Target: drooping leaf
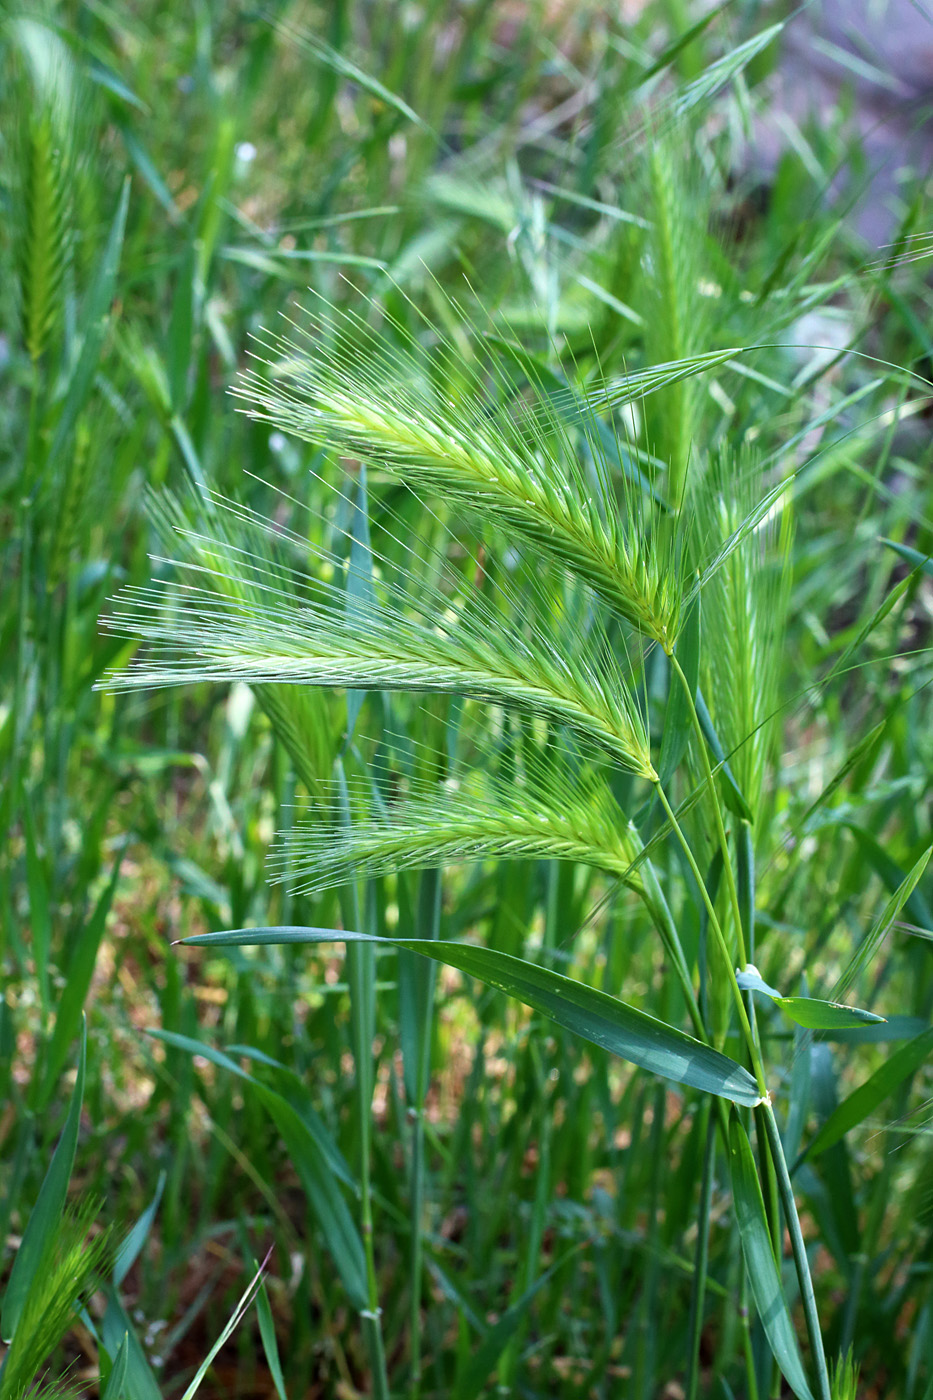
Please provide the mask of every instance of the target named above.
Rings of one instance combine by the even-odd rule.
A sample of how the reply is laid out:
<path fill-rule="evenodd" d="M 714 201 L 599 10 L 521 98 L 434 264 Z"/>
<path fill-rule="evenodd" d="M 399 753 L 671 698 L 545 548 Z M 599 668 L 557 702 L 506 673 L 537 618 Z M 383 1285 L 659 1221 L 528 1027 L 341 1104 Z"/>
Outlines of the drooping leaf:
<path fill-rule="evenodd" d="M 775 1003 L 795 1023 L 809 1029 L 831 1030 L 846 1029 L 868 1024 L 883 1023 L 885 1018 L 866 1010 L 820 999 L 804 997 L 778 997 L 774 998 Z"/>
<path fill-rule="evenodd" d="M 338 933 L 291 926 L 281 926 L 192 936 L 182 942 L 196 946 L 242 946 L 369 941 L 405 948 L 450 965 L 524 1002 L 575 1034 L 663 1078 L 708 1092 L 746 1106 L 754 1106 L 762 1098 L 753 1077 L 733 1060 L 683 1032 L 607 994 L 525 960 L 495 950 L 462 943 L 372 937 L 358 933 Z"/>

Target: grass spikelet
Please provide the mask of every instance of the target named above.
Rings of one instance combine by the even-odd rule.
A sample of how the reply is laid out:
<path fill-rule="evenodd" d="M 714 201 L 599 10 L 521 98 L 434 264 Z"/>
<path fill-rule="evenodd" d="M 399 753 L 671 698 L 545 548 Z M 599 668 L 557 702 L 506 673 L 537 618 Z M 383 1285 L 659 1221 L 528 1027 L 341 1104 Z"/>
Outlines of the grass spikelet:
<path fill-rule="evenodd" d="M 458 502 L 534 550 L 542 550 L 594 589 L 632 628 L 671 651 L 677 636 L 682 587 L 674 553 L 659 546 L 652 515 L 659 507 L 630 483 L 613 483 L 598 438 L 587 421 L 596 413 L 591 400 L 581 396 L 576 431 L 586 437 L 600 473 L 596 491 L 586 476 L 564 411 L 531 386 L 532 403 L 516 394 L 499 369 L 478 349 L 475 364 L 466 368 L 443 342 L 430 359 L 428 376 L 412 345 L 389 353 L 358 318 L 329 313 L 311 319 L 311 329 L 264 342 L 262 366 L 246 374 L 235 391 L 251 405 L 251 415 L 308 440 L 325 442 L 420 491 Z M 599 387 L 593 399 L 603 403 L 647 392 L 697 372 L 701 363 L 655 366 L 644 379 Z M 365 342 L 370 353 L 365 361 L 352 346 L 354 338 Z M 459 387 L 447 367 L 454 363 Z"/>
<path fill-rule="evenodd" d="M 702 587 L 704 624 L 717 637 L 717 645 L 705 650 L 706 688 L 720 735 L 738 783 L 754 813 L 760 806 L 765 776 L 776 736 L 774 715 L 777 699 L 777 680 L 788 600 L 792 521 L 789 509 L 777 510 L 753 530 L 746 530 Z M 700 514 L 711 537 L 717 542 L 733 537 L 753 511 L 760 472 L 746 457 L 734 462 L 722 457 L 715 460 L 707 477 Z"/>
<path fill-rule="evenodd" d="M 244 517 L 244 543 L 234 543 L 219 528 L 209 535 L 174 524 L 183 546 L 179 557 L 161 561 L 179 570 L 186 580 L 177 584 L 164 580 L 124 591 L 104 625 L 118 633 L 142 637 L 156 646 L 155 654 L 108 678 L 112 688 L 159 687 L 198 680 L 455 693 L 504 704 L 564 725 L 608 753 L 626 769 L 654 781 L 649 742 L 643 718 L 605 636 L 598 627 L 583 640 L 556 616 L 553 633 L 547 639 L 474 595 L 455 608 L 448 597 L 426 584 L 418 596 L 388 587 L 361 611 L 348 611 L 341 586 L 277 564 L 262 541 L 262 521 Z"/>
<path fill-rule="evenodd" d="M 449 779 L 438 791 L 413 794 L 396 809 L 379 811 L 373 806 L 366 817 L 336 835 L 327 822 L 300 823 L 287 832 L 269 862 L 279 881 L 297 879 L 296 893 L 309 893 L 343 882 L 350 872 L 359 878 L 383 875 L 405 868 L 432 867 L 453 862 L 521 858 L 562 859 L 585 863 L 617 876 L 625 876 L 640 852 L 640 842 L 602 778 L 552 770 L 535 773 L 531 781 L 505 783 L 476 774 L 461 779 Z M 634 874 L 630 882 L 640 891 L 641 880 Z"/>
<path fill-rule="evenodd" d="M 647 349 L 657 359 L 677 361 L 692 355 L 700 344 L 702 329 L 698 249 L 705 235 L 704 223 L 667 137 L 653 141 L 647 163 L 651 224 L 647 239 L 648 305 L 646 309 Z M 679 509 L 687 490 L 687 473 L 694 446 L 694 432 L 697 421 L 697 381 L 685 378 L 667 388 L 655 399 L 649 425 L 655 436 L 654 449 L 667 462 L 666 493 L 671 504 Z"/>
<path fill-rule="evenodd" d="M 75 158 L 73 146 L 75 127 L 74 78 L 70 56 L 60 38 L 39 21 L 23 17 L 10 22 L 7 30 L 22 58 L 29 75 L 22 78 L 23 97 L 18 138 L 12 144 L 16 258 L 23 339 L 32 361 L 38 361 L 47 347 L 61 312 L 62 283 L 70 254 L 70 219 Z"/>
<path fill-rule="evenodd" d="M 61 1342 L 100 1273 L 109 1248 L 109 1237 L 103 1232 L 88 1240 L 88 1231 L 97 1212 L 97 1202 L 89 1201 L 66 1211 L 57 1234 L 51 1241 L 47 1256 L 36 1271 L 0 1375 L 0 1400 L 20 1400 L 33 1393 L 43 1365 Z M 65 1395 L 74 1393 L 67 1388 L 54 1387 L 49 1394 Z"/>

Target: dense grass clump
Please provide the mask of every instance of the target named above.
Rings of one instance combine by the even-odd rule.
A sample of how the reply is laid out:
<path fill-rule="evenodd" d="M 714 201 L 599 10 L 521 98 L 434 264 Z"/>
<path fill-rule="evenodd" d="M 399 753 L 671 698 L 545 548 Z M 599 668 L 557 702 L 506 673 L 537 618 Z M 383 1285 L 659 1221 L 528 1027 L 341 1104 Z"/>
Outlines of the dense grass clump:
<path fill-rule="evenodd" d="M 3 20 L 4 318 L 0 698 L 0 1151 L 3 1155 L 0 1395 L 249 1396 L 832 1397 L 933 1395 L 929 1090 L 933 1002 L 929 857 L 931 516 L 925 182 L 905 173 L 886 250 L 865 246 L 847 207 L 826 197 L 857 153 L 845 121 L 802 128 L 782 114 L 789 141 L 775 171 L 755 167 L 754 124 L 771 116 L 787 30 L 780 7 L 654 3 L 625 7 L 472 4 L 196 10 L 60 6 Z"/>

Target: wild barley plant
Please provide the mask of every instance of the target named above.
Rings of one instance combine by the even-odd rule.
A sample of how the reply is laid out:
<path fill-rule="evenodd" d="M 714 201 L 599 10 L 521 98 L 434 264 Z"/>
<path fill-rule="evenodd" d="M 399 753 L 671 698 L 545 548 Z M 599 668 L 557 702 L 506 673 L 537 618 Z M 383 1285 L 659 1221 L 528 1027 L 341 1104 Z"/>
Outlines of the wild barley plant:
<path fill-rule="evenodd" d="M 695 381 L 714 357 L 699 353 L 614 381 L 545 390 L 534 371 L 472 345 L 469 360 L 432 335 L 428 347 L 394 326 L 392 350 L 360 317 L 324 306 L 300 328 L 265 342 L 237 391 L 253 415 L 341 455 L 349 465 L 343 506 L 347 560 L 211 494 L 155 504 L 156 521 L 168 546 L 153 584 L 124 592 L 108 626 L 143 638 L 150 648 L 110 682 L 120 688 L 239 681 L 251 684 L 318 803 L 313 823 L 294 825 L 273 853 L 273 871 L 300 891 L 355 887 L 355 879 L 470 860 L 539 857 L 588 863 L 630 888 L 645 904 L 678 985 L 689 1030 L 585 985 L 537 961 L 470 944 L 398 936 L 389 941 L 501 988 L 577 1034 L 653 1073 L 706 1094 L 712 1110 L 704 1193 L 718 1136 L 727 1159 L 750 1292 L 776 1362 L 797 1396 L 812 1395 L 779 1268 L 784 1224 L 789 1232 L 815 1393 L 828 1400 L 830 1383 L 808 1261 L 750 990 L 771 996 L 792 1020 L 811 1027 L 860 1024 L 869 1013 L 776 993 L 755 971 L 754 853 L 775 729 L 775 663 L 786 602 L 789 520 L 775 493 L 764 494 L 753 462 L 692 455 L 652 481 L 604 452 L 614 406 Z M 324 802 L 308 687 L 348 689 L 351 738 L 361 691 L 407 691 L 469 697 L 489 714 L 513 714 L 524 735 L 520 758 L 503 772 L 453 771 L 389 800 L 376 774 L 362 794 L 348 788 L 339 767 L 336 803 Z M 399 483 L 423 502 L 426 522 L 440 502 L 472 521 L 485 554 L 471 582 L 450 551 L 405 539 L 406 566 L 393 565 L 369 544 L 367 482 Z M 685 947 L 653 857 L 665 841 L 678 847 L 702 905 L 707 952 Z M 350 958 L 371 954 L 355 897 L 343 903 L 343 931 L 286 927 L 199 936 L 188 941 L 224 945 L 345 940 Z M 690 1395 L 697 1393 L 709 1217 L 705 1193 L 699 1218 L 690 1353 L 684 1360 Z M 650 734 L 642 686 L 647 658 L 659 658 L 670 685 L 661 736 Z M 371 1344 L 376 1392 L 387 1393 L 372 1253 L 363 1313 Z M 363 1006 L 372 995 L 372 964 L 360 960 L 350 983 Z M 365 1058 L 371 1025 L 362 1015 L 357 1050 Z M 670 403 L 689 413 L 690 395 L 677 394 Z M 748 1140 L 754 1117 L 757 1157 Z"/>

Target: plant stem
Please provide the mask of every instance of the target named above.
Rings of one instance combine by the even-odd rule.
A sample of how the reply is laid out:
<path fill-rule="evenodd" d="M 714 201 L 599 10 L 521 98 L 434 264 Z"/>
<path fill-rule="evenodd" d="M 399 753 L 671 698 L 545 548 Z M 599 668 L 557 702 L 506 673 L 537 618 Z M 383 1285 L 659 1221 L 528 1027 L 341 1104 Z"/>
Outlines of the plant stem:
<path fill-rule="evenodd" d="M 381 1314 L 374 1254 L 370 1162 L 372 1095 L 372 1062 L 375 973 L 375 950 L 371 944 L 353 942 L 347 946 L 346 957 L 347 978 L 350 994 L 352 1047 L 355 1062 L 358 1122 L 360 1139 L 360 1227 L 365 1259 L 368 1307 L 361 1313 L 370 1358 L 372 1393 L 376 1400 L 388 1400 L 389 1393 L 381 1326 Z M 356 883 L 352 882 L 340 892 L 346 927 L 358 929 L 363 927 L 359 895 Z M 337 777 L 344 819 L 349 821 L 349 804 L 343 765 L 337 760 Z"/>
<path fill-rule="evenodd" d="M 717 914 L 690 846 L 659 781 L 655 786 L 660 800 L 698 886 L 708 914 L 711 927 L 720 949 L 739 1019 L 740 1026 L 749 1051 L 751 1065 L 762 1096 L 767 1097 L 767 1087 L 764 1077 L 759 1048 L 752 1032 L 743 998 L 737 983 L 731 959 Z"/>
<path fill-rule="evenodd" d="M 791 1181 L 775 1116 L 769 1099 L 761 1106 L 789 1233 L 804 1313 L 806 1327 L 817 1377 L 819 1400 L 831 1400 L 831 1391 L 811 1275 Z"/>
<path fill-rule="evenodd" d="M 727 887 L 736 930 L 739 963 L 743 966 L 748 962 L 738 891 L 728 845 L 728 840 L 715 785 L 715 778 L 710 762 L 705 740 L 690 685 L 673 651 L 669 657 L 670 663 L 678 676 L 686 696 L 693 726 L 697 739 L 697 747 L 704 776 L 712 798 L 712 807 L 722 856 Z"/>
<path fill-rule="evenodd" d="M 699 1382 L 699 1356 L 706 1289 L 709 1246 L 710 1212 L 715 1151 L 715 1136 L 716 1124 L 712 1117 L 710 1100 L 706 1098 L 701 1111 L 705 1118 L 705 1140 L 702 1178 L 699 1204 L 698 1231 L 688 1333 L 689 1343 L 686 1383 L 686 1400 L 696 1400 Z"/>

